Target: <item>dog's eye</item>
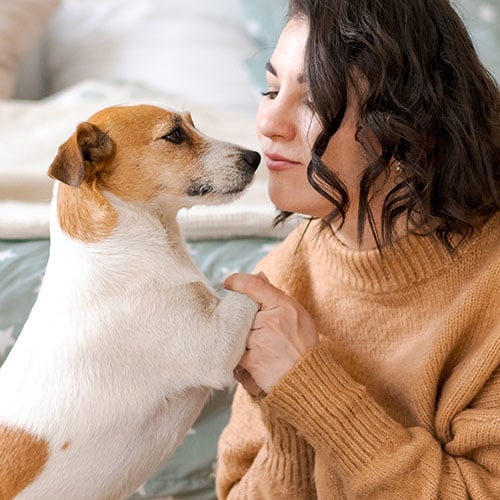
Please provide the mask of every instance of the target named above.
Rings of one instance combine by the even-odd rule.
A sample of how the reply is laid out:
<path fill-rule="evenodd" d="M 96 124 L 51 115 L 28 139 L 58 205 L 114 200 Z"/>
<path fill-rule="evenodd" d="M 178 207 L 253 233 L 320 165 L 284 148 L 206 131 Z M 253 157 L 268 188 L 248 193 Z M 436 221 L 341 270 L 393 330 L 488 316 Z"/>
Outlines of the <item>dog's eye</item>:
<path fill-rule="evenodd" d="M 179 144 L 183 142 L 186 138 L 185 132 L 179 127 L 175 128 L 175 129 L 161 137 L 163 139 L 167 141 L 171 142 L 175 144 Z"/>

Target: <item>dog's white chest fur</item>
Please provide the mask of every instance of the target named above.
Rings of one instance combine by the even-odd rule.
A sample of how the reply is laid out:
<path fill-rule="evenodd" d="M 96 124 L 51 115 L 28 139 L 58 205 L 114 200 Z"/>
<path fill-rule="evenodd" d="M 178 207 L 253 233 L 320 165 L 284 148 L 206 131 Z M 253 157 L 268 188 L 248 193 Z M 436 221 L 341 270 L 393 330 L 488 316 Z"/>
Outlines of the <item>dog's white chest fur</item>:
<path fill-rule="evenodd" d="M 109 190 L 99 199 L 104 216 L 89 226 L 108 231 L 112 214 L 113 227 L 101 241 L 83 241 L 70 235 L 67 231 L 81 231 L 72 220 L 66 220 L 56 209 L 56 192 L 51 224 L 51 251 L 45 277 L 36 303 L 22 333 L 0 372 L 0 470 L 0 498 L 41 499 L 69 498 L 77 500 L 123 498 L 133 492 L 175 449 L 200 412 L 212 389 L 220 389 L 231 383 L 233 370 L 242 355 L 257 306 L 245 296 L 232 292 L 219 299 L 189 257 L 175 221 L 176 209 L 157 217 L 156 211 L 169 207 L 177 194 L 167 193 L 166 200 L 153 199 L 150 207 L 141 200 L 126 201 Z"/>

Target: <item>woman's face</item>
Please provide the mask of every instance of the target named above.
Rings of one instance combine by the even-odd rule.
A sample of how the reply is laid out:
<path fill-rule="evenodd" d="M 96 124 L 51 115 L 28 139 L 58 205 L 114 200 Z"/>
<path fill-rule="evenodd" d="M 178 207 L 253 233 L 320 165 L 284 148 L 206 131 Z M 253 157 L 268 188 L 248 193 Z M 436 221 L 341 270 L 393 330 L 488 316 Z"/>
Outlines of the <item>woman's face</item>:
<path fill-rule="evenodd" d="M 306 20 L 294 18 L 285 26 L 277 45 L 267 66 L 267 77 L 268 91 L 260 104 L 257 114 L 257 131 L 267 165 L 269 176 L 268 190 L 271 200 L 279 209 L 324 218 L 332 209 L 331 204 L 310 185 L 307 179 L 306 170 L 311 158 L 310 150 L 321 129 L 319 121 L 310 108 L 308 86 L 303 73 L 304 52 L 308 34 L 308 25 Z M 346 185 L 351 199 L 351 206 L 356 206 L 360 170 L 366 166 L 367 162 L 363 149 L 355 140 L 357 113 L 356 105 L 348 104 L 345 116 L 339 130 L 331 138 L 323 159 L 327 166 L 337 173 Z"/>

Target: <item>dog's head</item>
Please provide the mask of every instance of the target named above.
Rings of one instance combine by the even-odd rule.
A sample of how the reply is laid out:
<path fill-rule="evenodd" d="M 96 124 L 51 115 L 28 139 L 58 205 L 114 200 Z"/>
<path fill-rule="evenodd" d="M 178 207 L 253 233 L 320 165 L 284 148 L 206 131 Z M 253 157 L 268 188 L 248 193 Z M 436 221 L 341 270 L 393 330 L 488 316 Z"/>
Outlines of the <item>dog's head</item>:
<path fill-rule="evenodd" d="M 88 121 L 78 125 L 76 132 L 61 147 L 48 172 L 51 177 L 74 188 L 89 186 L 101 192 L 109 192 L 125 201 L 176 209 L 197 204 L 214 204 L 230 202 L 249 185 L 260 162 L 260 155 L 256 152 L 244 149 L 236 145 L 209 138 L 198 131 L 188 113 L 179 113 L 149 105 L 109 107 L 95 114 Z"/>

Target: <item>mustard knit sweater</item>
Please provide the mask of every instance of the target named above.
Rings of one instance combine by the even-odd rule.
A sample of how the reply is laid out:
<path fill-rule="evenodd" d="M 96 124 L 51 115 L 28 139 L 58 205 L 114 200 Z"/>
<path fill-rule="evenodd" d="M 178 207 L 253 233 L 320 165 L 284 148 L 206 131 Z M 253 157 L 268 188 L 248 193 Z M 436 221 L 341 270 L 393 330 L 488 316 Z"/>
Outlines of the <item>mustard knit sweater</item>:
<path fill-rule="evenodd" d="M 333 499 L 500 499 L 500 213 L 452 255 L 428 237 L 409 236 L 395 243 L 382 256 L 376 251 L 353 251 L 341 245 L 327 230 L 318 235 L 314 222 L 301 241 L 303 227 L 293 233 L 258 265 L 275 285 L 297 298 L 315 318 L 322 339 L 318 346 L 307 353 L 285 377 L 262 400 L 254 400 L 240 387 L 236 391 L 231 420 L 220 438 L 216 488 L 220 499 Z"/>

